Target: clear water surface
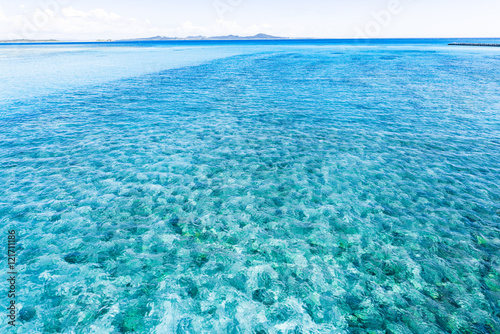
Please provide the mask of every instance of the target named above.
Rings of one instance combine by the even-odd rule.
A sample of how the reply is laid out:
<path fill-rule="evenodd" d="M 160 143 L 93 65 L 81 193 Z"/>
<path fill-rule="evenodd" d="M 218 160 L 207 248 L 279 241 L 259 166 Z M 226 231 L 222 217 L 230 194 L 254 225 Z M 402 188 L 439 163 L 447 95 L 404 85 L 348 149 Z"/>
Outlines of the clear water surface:
<path fill-rule="evenodd" d="M 64 45 L 1 45 L 0 50 L 0 230 L 3 239 L 13 227 L 19 233 L 18 326 L 10 330 L 5 316 L 0 317 L 1 331 L 27 333 L 500 333 L 500 48 L 450 47 L 445 41 L 399 40 L 357 44 L 351 41 L 330 41 L 86 44 Z"/>

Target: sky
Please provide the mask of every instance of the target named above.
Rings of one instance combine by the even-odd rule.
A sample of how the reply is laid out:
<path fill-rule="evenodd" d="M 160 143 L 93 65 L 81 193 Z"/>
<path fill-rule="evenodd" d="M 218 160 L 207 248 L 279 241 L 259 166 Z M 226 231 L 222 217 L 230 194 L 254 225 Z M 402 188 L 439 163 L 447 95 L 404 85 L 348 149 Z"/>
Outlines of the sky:
<path fill-rule="evenodd" d="M 436 37 L 500 37 L 500 0 L 306 0 L 164 0 L 141 0 L 0 0 L 0 40 L 24 39 L 98 40 L 162 36 L 170 37 L 239 35 L 249 36 L 261 33 L 286 37 L 346 38 L 403 38 Z"/>

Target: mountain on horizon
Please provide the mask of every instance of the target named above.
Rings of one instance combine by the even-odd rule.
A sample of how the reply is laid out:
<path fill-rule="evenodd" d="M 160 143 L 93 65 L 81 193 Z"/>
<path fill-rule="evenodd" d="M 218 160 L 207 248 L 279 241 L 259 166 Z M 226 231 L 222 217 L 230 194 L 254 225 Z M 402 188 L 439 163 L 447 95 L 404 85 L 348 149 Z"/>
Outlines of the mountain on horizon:
<path fill-rule="evenodd" d="M 176 37 L 158 36 L 143 38 L 130 39 L 118 40 L 119 41 L 159 41 L 182 40 L 251 40 L 274 39 L 288 39 L 285 37 L 279 37 L 260 33 L 254 36 L 240 36 L 236 35 L 218 36 L 209 37 L 203 36 L 190 36 L 183 38 Z"/>

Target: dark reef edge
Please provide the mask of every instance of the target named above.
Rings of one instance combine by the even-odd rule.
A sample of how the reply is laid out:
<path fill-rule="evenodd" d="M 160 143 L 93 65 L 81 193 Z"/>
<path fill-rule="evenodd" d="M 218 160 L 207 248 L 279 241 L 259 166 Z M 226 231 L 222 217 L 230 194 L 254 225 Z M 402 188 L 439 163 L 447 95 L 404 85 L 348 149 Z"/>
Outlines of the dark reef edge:
<path fill-rule="evenodd" d="M 490 47 L 500 47 L 500 44 L 496 44 L 480 43 L 450 43 L 447 45 L 458 46 L 473 46 Z"/>

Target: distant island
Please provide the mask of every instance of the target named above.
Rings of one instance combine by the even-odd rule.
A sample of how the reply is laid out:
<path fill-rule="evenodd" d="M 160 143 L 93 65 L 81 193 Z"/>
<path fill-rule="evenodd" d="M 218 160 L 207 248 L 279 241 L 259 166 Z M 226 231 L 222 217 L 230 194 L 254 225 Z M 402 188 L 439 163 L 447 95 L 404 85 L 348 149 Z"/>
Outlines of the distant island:
<path fill-rule="evenodd" d="M 173 37 L 157 36 L 146 38 L 121 39 L 117 40 L 105 39 L 101 39 L 90 41 L 63 41 L 51 39 L 49 40 L 30 40 L 26 39 L 8 40 L 0 40 L 0 43 L 22 43 L 71 43 L 94 42 L 130 42 L 153 41 L 201 41 L 205 40 L 209 41 L 226 40 L 280 40 L 293 39 L 295 38 L 283 37 L 279 37 L 261 33 L 253 36 L 239 36 L 235 35 L 219 36 L 208 37 L 204 36 Z"/>
<path fill-rule="evenodd" d="M 158 36 L 146 38 L 127 39 L 121 40 L 116 40 L 117 42 L 140 41 L 166 41 L 189 40 L 274 40 L 289 39 L 291 38 L 273 36 L 261 33 L 254 36 L 239 36 L 235 35 L 219 36 L 208 37 L 204 36 L 189 36 L 184 38 L 174 37 Z"/>
<path fill-rule="evenodd" d="M 21 39 L 11 40 L 0 40 L 0 44 L 16 44 L 45 43 L 49 44 L 52 43 L 57 44 L 70 43 L 93 43 L 126 42 L 171 41 L 238 41 L 253 40 L 257 41 L 274 40 L 316 40 L 316 38 L 279 37 L 261 33 L 251 36 L 240 36 L 236 35 L 218 36 L 214 36 L 210 37 L 202 36 L 174 37 L 158 36 L 143 38 L 117 39 L 119 40 L 106 39 L 102 39 L 82 41 L 54 40 L 56 39 L 38 40 Z M 500 47 L 500 44 L 483 43 L 451 42 L 448 46 L 467 46 L 490 47 Z"/>
<path fill-rule="evenodd" d="M 15 40 L 0 40 L 0 43 L 61 43 L 62 41 L 50 39 L 51 40 L 35 40 L 21 39 L 17 39 Z"/>

